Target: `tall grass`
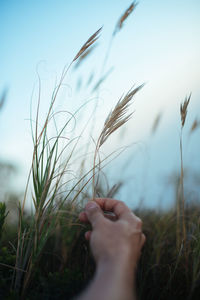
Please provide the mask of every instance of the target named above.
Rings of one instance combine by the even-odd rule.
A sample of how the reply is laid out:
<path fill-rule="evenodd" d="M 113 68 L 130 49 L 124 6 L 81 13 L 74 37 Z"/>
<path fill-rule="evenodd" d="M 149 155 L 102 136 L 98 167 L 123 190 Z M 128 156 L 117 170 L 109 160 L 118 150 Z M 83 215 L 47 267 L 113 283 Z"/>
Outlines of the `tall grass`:
<path fill-rule="evenodd" d="M 187 114 L 187 110 L 189 102 L 190 102 L 191 94 L 190 95 L 187 99 L 187 96 L 185 100 L 180 106 L 181 125 L 180 142 L 180 159 L 181 163 L 180 172 L 180 186 L 179 195 L 177 203 L 177 246 L 179 249 L 181 240 L 183 241 L 184 245 L 184 250 L 185 248 L 186 249 L 186 233 L 185 214 L 185 208 L 184 189 L 184 176 L 183 157 L 183 145 L 182 147 L 183 141 L 182 143 L 183 137 L 183 130 L 186 119 Z M 181 215 L 182 224 L 178 223 L 180 222 L 180 217 Z M 185 255 L 187 256 L 186 251 L 186 250 L 185 249 Z"/>
<path fill-rule="evenodd" d="M 96 157 L 99 149 L 111 134 L 128 121 L 132 114 L 127 114 L 127 110 L 130 104 L 132 97 L 140 90 L 142 86 L 136 88 L 129 91 L 126 96 L 120 99 L 114 109 L 108 116 L 96 144 L 93 166 L 84 174 L 80 178 L 72 176 L 70 188 L 68 192 L 62 193 L 63 189 L 69 182 L 66 176 L 70 174 L 70 165 L 75 155 L 75 151 L 79 143 L 80 137 L 70 139 L 65 136 L 65 131 L 71 121 L 76 119 L 77 110 L 74 114 L 67 113 L 67 120 L 61 128 L 57 128 L 56 117 L 59 113 L 54 111 L 54 105 L 66 75 L 71 66 L 79 59 L 83 59 L 99 37 L 101 31 L 100 27 L 84 44 L 75 56 L 69 66 L 64 68 L 59 83 L 55 89 L 48 109 L 44 124 L 39 126 L 40 120 L 41 84 L 39 77 L 39 94 L 35 122 L 35 129 L 31 120 L 33 147 L 32 163 L 23 202 L 19 206 L 18 240 L 17 244 L 15 269 L 12 280 L 12 289 L 21 295 L 22 300 L 25 298 L 31 279 L 34 275 L 42 255 L 46 244 L 50 237 L 58 228 L 61 216 L 65 210 L 67 205 L 67 213 L 73 215 L 75 212 L 76 201 L 93 179 L 93 198 L 95 195 L 94 188 L 95 174 L 103 168 L 103 164 L 109 159 L 109 156 L 96 163 Z M 33 186 L 32 199 L 34 207 L 34 212 L 28 226 L 24 221 L 24 211 L 28 193 L 29 184 L 31 177 Z M 56 132 L 55 136 L 51 137 L 49 129 L 52 123 Z M 65 144 L 62 149 L 59 143 L 65 139 Z"/>
<path fill-rule="evenodd" d="M 32 162 L 23 201 L 19 203 L 18 212 L 18 231 L 14 233 L 18 240 L 12 243 L 12 251 L 8 251 L 8 242 L 4 234 L 1 242 L 7 246 L 0 249 L 0 264 L 4 269 L 0 271 L 0 278 L 5 278 L 0 285 L 5 289 L 8 285 L 11 293 L 3 293 L 11 299 L 44 299 L 52 294 L 52 298 L 61 299 L 72 296 L 77 292 L 87 283 L 94 271 L 94 265 L 82 232 L 85 227 L 78 222 L 78 213 L 84 202 L 101 194 L 113 197 L 122 184 L 120 182 L 105 191 L 105 187 L 101 182 L 100 172 L 122 149 L 103 158 L 101 156 L 101 148 L 115 131 L 122 126 L 131 118 L 132 114 L 129 110 L 135 95 L 144 85 L 131 88 L 125 95 L 120 98 L 115 106 L 108 115 L 97 138 L 93 140 L 95 146 L 94 153 L 89 153 L 92 158 L 91 166 L 86 170 L 85 168 L 88 150 L 80 152 L 79 148 L 80 138 L 86 129 L 87 123 L 78 137 L 66 135 L 66 130 L 76 118 L 81 109 L 85 107 L 86 102 L 73 114 L 66 111 L 55 111 L 55 105 L 61 88 L 68 72 L 73 65 L 76 69 L 94 50 L 102 29 L 100 28 L 82 46 L 69 65 L 64 67 L 60 80 L 54 91 L 42 126 L 40 118 L 41 93 L 42 85 L 39 77 L 38 101 L 35 119 L 31 116 L 31 123 L 33 146 Z M 172 210 L 158 213 L 143 208 L 135 212 L 144 220 L 144 229 L 147 239 L 138 269 L 137 278 L 137 288 L 140 299 L 196 299 L 200 292 L 199 286 L 200 276 L 200 234 L 199 205 L 195 204 L 185 207 L 186 199 L 184 185 L 183 132 L 191 95 L 180 105 L 181 126 L 180 141 L 180 170 L 176 183 L 177 195 L 174 201 L 176 205 Z M 137 3 L 133 2 L 121 16 L 114 29 L 102 66 L 100 76 L 92 90 L 98 94 L 100 85 L 107 77 L 108 73 L 104 74 L 105 65 L 109 56 L 113 39 L 117 33 L 123 26 L 125 21 L 136 7 Z M 5 204 L 0 204 L 0 239 L 7 213 Z M 33 212 L 28 214 L 25 207 L 28 200 L 30 187 L 32 187 L 32 196 Z M 58 126 L 57 118 L 61 113 L 65 113 L 65 120 L 61 127 Z M 160 120 L 160 114 L 155 121 L 151 133 L 155 133 Z M 197 118 L 192 125 L 190 133 L 200 127 Z M 76 174 L 72 164 L 80 158 L 80 164 Z M 5 100 L 5 92 L 0 100 L 0 110 Z M 56 133 L 51 135 L 52 127 Z"/>
<path fill-rule="evenodd" d="M 79 139 L 72 141 L 63 136 L 66 128 L 75 115 L 70 114 L 62 129 L 58 129 L 56 125 L 55 114 L 53 108 L 58 94 L 68 70 L 71 66 L 98 38 L 101 28 L 93 34 L 81 48 L 68 67 L 63 70 L 58 86 L 55 88 L 44 124 L 40 130 L 39 127 L 40 92 L 41 86 L 39 79 L 39 96 L 35 124 L 35 130 L 32 126 L 32 135 L 34 148 L 31 169 L 23 202 L 19 209 L 18 241 L 17 248 L 15 270 L 13 280 L 12 289 L 19 291 L 24 299 L 31 278 L 38 263 L 46 243 L 52 233 L 58 224 L 59 212 L 63 208 L 64 200 L 59 201 L 58 196 L 63 183 L 62 181 L 66 173 Z M 31 175 L 32 176 L 33 188 L 32 198 L 34 206 L 34 214 L 28 227 L 23 225 L 23 217 L 24 209 L 27 197 L 27 192 Z M 48 129 L 50 122 L 53 122 L 57 133 L 56 137 L 48 138 Z M 72 142 L 75 142 L 70 153 L 63 163 L 61 160 L 63 153 Z M 63 149 L 59 148 L 60 139 L 66 138 L 67 142 Z M 63 199 L 68 200 L 70 193 Z"/>

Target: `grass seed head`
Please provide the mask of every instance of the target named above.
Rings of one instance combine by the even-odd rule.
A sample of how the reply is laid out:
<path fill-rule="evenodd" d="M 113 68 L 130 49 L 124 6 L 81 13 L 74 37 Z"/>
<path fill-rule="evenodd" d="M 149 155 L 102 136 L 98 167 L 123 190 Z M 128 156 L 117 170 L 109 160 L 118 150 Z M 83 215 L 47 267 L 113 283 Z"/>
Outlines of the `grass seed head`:
<path fill-rule="evenodd" d="M 77 60 L 82 54 L 83 56 L 83 52 L 84 54 L 85 52 L 99 37 L 99 33 L 101 32 L 102 28 L 102 27 L 99 29 L 91 36 L 90 37 L 86 42 L 81 48 L 75 57 L 74 56 L 73 62 Z"/>
<path fill-rule="evenodd" d="M 184 101 L 180 106 L 180 111 L 181 119 L 182 127 L 184 126 L 187 114 L 187 108 L 190 101 L 191 95 L 191 93 L 188 98 L 186 97 Z"/>
<path fill-rule="evenodd" d="M 79 58 L 76 63 L 74 67 L 76 70 L 84 60 L 92 53 L 95 48 L 96 48 L 97 44 L 94 44 L 94 45 L 90 47 L 82 53 L 83 54 L 79 56 Z"/>
<path fill-rule="evenodd" d="M 99 143 L 99 147 L 105 142 L 110 135 L 129 120 L 132 115 L 132 113 L 131 113 L 127 115 L 126 116 L 129 105 L 130 106 L 133 96 L 145 85 L 143 84 L 134 89 L 131 89 L 125 96 L 120 98 L 114 109 L 110 112 L 104 123 L 104 126 L 102 131 L 100 135 Z"/>
<path fill-rule="evenodd" d="M 190 132 L 191 133 L 197 129 L 199 126 L 200 128 L 200 120 L 195 119 L 191 127 Z"/>
<path fill-rule="evenodd" d="M 124 22 L 129 16 L 133 11 L 137 5 L 138 4 L 134 1 L 126 10 L 120 18 L 116 25 L 115 29 L 113 33 L 114 36 L 122 27 L 124 23 Z"/>
<path fill-rule="evenodd" d="M 156 117 L 154 121 L 152 126 L 151 133 L 154 134 L 158 128 L 159 125 L 162 117 L 162 113 L 160 112 Z"/>

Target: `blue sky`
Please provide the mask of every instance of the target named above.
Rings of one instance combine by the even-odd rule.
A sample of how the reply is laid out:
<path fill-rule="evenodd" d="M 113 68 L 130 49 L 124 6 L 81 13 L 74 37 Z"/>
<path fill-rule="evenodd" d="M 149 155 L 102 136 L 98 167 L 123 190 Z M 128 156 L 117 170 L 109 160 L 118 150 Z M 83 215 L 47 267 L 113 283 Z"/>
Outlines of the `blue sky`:
<path fill-rule="evenodd" d="M 141 0 L 133 13 L 126 21 L 123 28 L 116 36 L 113 42 L 105 72 L 114 67 L 113 71 L 100 90 L 100 99 L 96 125 L 101 127 L 106 116 L 123 92 L 127 92 L 133 84 L 147 83 L 145 87 L 136 97 L 134 118 L 127 125 L 125 135 L 123 139 L 123 146 L 136 141 L 137 147 L 130 151 L 129 155 L 133 156 L 132 168 L 124 170 L 122 158 L 120 163 L 125 177 L 132 178 L 129 188 L 121 195 L 127 194 L 125 201 L 129 198 L 132 185 L 141 194 L 142 187 L 146 186 L 146 192 L 149 196 L 151 203 L 157 203 L 162 191 L 156 188 L 160 179 L 178 167 L 179 152 L 178 143 L 180 129 L 179 112 L 179 104 L 192 91 L 192 98 L 189 110 L 185 141 L 188 141 L 187 131 L 196 117 L 200 118 L 199 102 L 200 94 L 199 82 L 200 74 L 200 2 L 196 0 L 187 1 L 183 0 L 166 1 L 152 0 Z M 90 90 L 76 91 L 77 82 L 81 76 L 84 84 L 93 69 L 97 78 L 100 73 L 101 67 L 110 38 L 116 23 L 126 8 L 130 5 L 131 1 L 100 1 L 28 0 L 0 0 L 0 36 L 1 40 L 0 55 L 0 88 L 9 87 L 8 98 L 0 119 L 1 136 L 0 157 L 7 160 L 11 160 L 19 166 L 22 182 L 30 164 L 32 147 L 29 122 L 30 104 L 31 96 L 34 86 L 33 103 L 37 103 L 37 71 L 42 79 L 42 113 L 48 106 L 50 97 L 56 81 L 65 65 L 69 64 L 73 57 L 90 35 L 103 25 L 103 30 L 95 51 L 76 72 L 72 70 L 67 76 L 65 81 L 68 86 L 64 94 L 68 100 L 67 108 L 72 111 L 81 104 L 84 99 L 91 97 Z M 197 169 L 200 167 L 199 152 L 199 131 L 197 130 L 186 145 L 185 163 Z M 155 137 L 150 137 L 150 130 L 154 119 L 160 111 L 163 116 Z M 109 142 L 104 151 L 111 151 L 112 147 Z M 61 94 L 59 107 L 65 101 Z M 85 114 L 86 119 L 91 110 L 90 106 Z M 148 165 L 148 172 L 144 171 Z M 119 143 L 116 137 L 115 144 Z"/>

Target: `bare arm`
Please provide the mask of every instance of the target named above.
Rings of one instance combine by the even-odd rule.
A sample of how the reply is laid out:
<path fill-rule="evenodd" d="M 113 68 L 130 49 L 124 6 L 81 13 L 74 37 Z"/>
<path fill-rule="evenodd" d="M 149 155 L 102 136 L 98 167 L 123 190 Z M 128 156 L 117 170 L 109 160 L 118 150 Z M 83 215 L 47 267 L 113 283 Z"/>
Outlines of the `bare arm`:
<path fill-rule="evenodd" d="M 85 233 L 86 239 L 90 240 L 90 244 L 93 255 L 97 265 L 95 276 L 91 283 L 88 287 L 78 299 L 79 300 L 130 300 L 135 300 L 136 298 L 135 293 L 133 288 L 134 284 L 136 266 L 140 256 L 141 249 L 145 241 L 145 237 L 142 233 L 142 223 L 140 219 L 135 216 L 123 202 L 112 199 L 99 199 L 88 203 L 85 208 L 85 212 L 80 213 L 80 220 L 84 222 L 90 222 L 93 230 Z M 103 211 L 112 211 L 116 216 L 117 221 L 112 221 L 104 216 Z"/>

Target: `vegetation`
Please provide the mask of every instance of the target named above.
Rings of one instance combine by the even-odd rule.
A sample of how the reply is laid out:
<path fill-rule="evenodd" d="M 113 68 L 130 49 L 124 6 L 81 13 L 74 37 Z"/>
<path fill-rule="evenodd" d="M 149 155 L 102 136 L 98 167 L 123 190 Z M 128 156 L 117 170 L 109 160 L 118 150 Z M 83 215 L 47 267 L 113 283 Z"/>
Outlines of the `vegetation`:
<path fill-rule="evenodd" d="M 6 222 L 11 212 L 7 211 L 5 202 L 0 204 L 0 298 L 5 299 L 69 299 L 81 291 L 93 275 L 95 267 L 88 245 L 84 238 L 86 226 L 79 223 L 78 214 L 86 201 L 99 195 L 113 197 L 121 184 L 117 184 L 107 192 L 101 183 L 101 172 L 108 162 L 123 149 L 102 158 L 100 151 L 102 145 L 109 139 L 110 135 L 128 121 L 132 114 L 127 112 L 133 98 L 143 85 L 131 89 L 119 100 L 114 108 L 107 117 L 98 138 L 94 141 L 95 147 L 90 164 L 90 168 L 86 170 L 86 154 L 88 150 L 82 156 L 79 148 L 80 136 L 69 136 L 66 131 L 86 103 L 73 114 L 66 111 L 55 111 L 54 105 L 69 68 L 75 63 L 76 68 L 93 50 L 101 30 L 100 28 L 89 38 L 76 55 L 69 66 L 64 68 L 59 83 L 54 89 L 48 110 L 42 127 L 40 117 L 41 83 L 39 78 L 39 92 L 38 103 L 35 120 L 30 116 L 33 142 L 33 151 L 32 162 L 24 198 L 18 205 L 18 224 Z M 135 212 L 142 218 L 144 225 L 144 231 L 147 237 L 147 241 L 142 254 L 137 274 L 137 286 L 139 299 L 199 299 L 200 291 L 200 221 L 199 216 L 200 208 L 197 201 L 186 206 L 184 186 L 184 167 L 182 143 L 184 126 L 191 95 L 185 99 L 180 108 L 181 125 L 180 148 L 180 158 L 181 164 L 177 184 L 177 193 L 174 208 L 169 211 L 155 212 L 143 208 Z M 113 38 L 122 27 L 124 22 L 134 9 L 137 3 L 132 3 L 118 21 L 111 38 L 111 42 L 105 57 L 100 78 L 94 85 L 94 90 L 98 91 L 99 87 L 105 78 L 104 70 Z M 33 209 L 32 213 L 26 211 L 26 204 L 29 194 L 32 179 L 32 199 Z M 57 124 L 57 118 L 61 113 L 65 113 L 65 122 L 60 128 Z M 199 124 L 196 119 L 190 130 L 195 131 Z M 0 101 L 0 109 L 3 104 L 5 96 Z M 78 165 L 76 173 L 74 167 L 74 161 Z M 52 135 L 51 130 L 57 133 Z"/>

